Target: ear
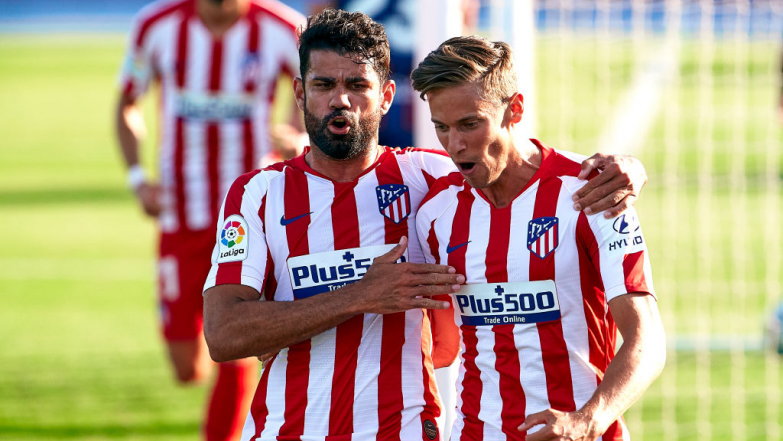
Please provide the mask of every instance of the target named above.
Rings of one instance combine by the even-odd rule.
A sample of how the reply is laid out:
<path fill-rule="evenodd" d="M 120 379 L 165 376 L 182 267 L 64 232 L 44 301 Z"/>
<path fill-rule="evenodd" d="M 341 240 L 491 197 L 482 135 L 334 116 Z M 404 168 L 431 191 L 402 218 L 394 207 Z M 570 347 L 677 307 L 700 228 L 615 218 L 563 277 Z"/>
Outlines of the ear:
<path fill-rule="evenodd" d="M 293 82 L 293 87 L 295 100 L 298 108 L 303 111 L 305 110 L 305 97 L 304 84 L 302 78 L 296 77 Z"/>
<path fill-rule="evenodd" d="M 524 98 L 521 93 L 517 93 L 512 96 L 508 105 L 509 116 L 509 120 L 510 124 L 516 124 L 521 122 L 524 111 Z"/>
<path fill-rule="evenodd" d="M 381 101 L 380 105 L 383 116 L 387 113 L 393 101 L 396 90 L 396 83 L 390 79 L 385 82 L 381 87 Z"/>

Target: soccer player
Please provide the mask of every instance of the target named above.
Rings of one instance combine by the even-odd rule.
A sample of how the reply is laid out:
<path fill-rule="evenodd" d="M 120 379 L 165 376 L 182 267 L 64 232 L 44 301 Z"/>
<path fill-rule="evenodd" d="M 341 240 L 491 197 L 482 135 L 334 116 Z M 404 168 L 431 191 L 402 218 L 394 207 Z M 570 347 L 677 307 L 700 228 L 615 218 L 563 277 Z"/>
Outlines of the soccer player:
<path fill-rule="evenodd" d="M 440 412 L 432 368 L 429 319 L 423 308 L 444 310 L 445 303 L 430 296 L 455 291 L 465 279 L 450 266 L 422 263 L 422 251 L 415 237 L 415 215 L 420 202 L 436 178 L 455 170 L 445 154 L 413 148 L 395 149 L 378 145 L 378 125 L 392 103 L 396 85 L 389 78 L 389 46 L 383 27 L 361 13 L 327 10 L 310 17 L 299 41 L 301 77 L 294 81 L 296 101 L 305 114 L 305 124 L 312 143 L 300 157 L 240 176 L 230 188 L 221 211 L 212 268 L 207 279 L 204 296 L 205 334 L 213 359 L 222 361 L 275 353 L 264 368 L 241 439 L 268 441 L 282 439 L 427 440 L 440 439 L 435 419 Z M 609 180 L 611 186 L 626 198 L 629 190 Z"/>
<path fill-rule="evenodd" d="M 269 119 L 278 76 L 292 75 L 299 68 L 296 53 L 296 27 L 305 20 L 302 16 L 278 2 L 267 0 L 170 0 L 155 2 L 144 8 L 135 19 L 125 64 L 121 74 L 121 90 L 117 107 L 116 131 L 124 161 L 129 170 L 128 181 L 144 212 L 158 220 L 160 231 L 158 271 L 158 292 L 162 332 L 177 379 L 184 384 L 202 380 L 212 369 L 202 332 L 202 290 L 214 244 L 214 227 L 221 201 L 230 184 L 241 174 L 257 167 L 260 160 L 271 152 Z M 235 440 L 241 429 L 257 377 L 257 360 L 239 360 L 219 365 L 203 429 L 207 440 Z M 160 184 L 146 179 L 139 161 L 139 143 L 145 129 L 139 101 L 154 81 L 160 85 Z M 291 125 L 302 128 L 301 117 L 292 102 Z M 283 155 L 295 146 L 277 146 Z"/>
<path fill-rule="evenodd" d="M 478 37 L 455 37 L 439 45 L 412 73 L 413 86 L 428 102 L 437 136 L 459 170 L 435 183 L 416 215 L 418 235 L 428 262 L 450 265 L 468 280 L 451 298 L 462 341 L 457 414 L 451 440 L 618 440 L 629 439 L 620 415 L 637 399 L 664 367 L 665 351 L 664 335 L 653 291 L 646 243 L 633 208 L 613 220 L 574 210 L 571 197 L 582 185 L 578 155 L 550 148 L 538 141 L 517 139 L 514 132 L 523 115 L 523 96 L 517 92 L 510 46 L 501 42 L 490 42 Z M 615 356 L 615 341 L 617 329 L 625 340 Z"/>

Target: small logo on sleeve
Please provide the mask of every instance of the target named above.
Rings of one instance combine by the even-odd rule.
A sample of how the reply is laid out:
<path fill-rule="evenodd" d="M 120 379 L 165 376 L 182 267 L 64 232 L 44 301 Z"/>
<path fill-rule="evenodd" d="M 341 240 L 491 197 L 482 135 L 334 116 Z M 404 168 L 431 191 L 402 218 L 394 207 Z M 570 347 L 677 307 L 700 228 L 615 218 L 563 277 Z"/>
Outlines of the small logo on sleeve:
<path fill-rule="evenodd" d="M 246 259 L 248 250 L 247 224 L 244 218 L 239 215 L 230 215 L 225 221 L 219 240 L 219 254 L 217 260 L 218 263 L 237 261 L 241 261 Z"/>

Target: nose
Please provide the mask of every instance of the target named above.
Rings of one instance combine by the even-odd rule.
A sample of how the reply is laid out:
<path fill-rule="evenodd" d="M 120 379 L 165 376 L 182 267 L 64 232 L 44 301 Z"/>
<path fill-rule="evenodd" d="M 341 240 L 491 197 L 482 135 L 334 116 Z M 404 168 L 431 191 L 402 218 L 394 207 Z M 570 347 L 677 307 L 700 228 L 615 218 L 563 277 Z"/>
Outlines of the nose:
<path fill-rule="evenodd" d="M 466 146 L 464 138 L 459 130 L 450 129 L 445 137 L 445 142 L 444 147 L 448 153 L 452 156 L 459 153 L 464 150 L 465 150 Z"/>
<path fill-rule="evenodd" d="M 341 87 L 336 87 L 329 101 L 330 108 L 335 109 L 347 109 L 351 107 L 350 99 L 346 90 Z"/>

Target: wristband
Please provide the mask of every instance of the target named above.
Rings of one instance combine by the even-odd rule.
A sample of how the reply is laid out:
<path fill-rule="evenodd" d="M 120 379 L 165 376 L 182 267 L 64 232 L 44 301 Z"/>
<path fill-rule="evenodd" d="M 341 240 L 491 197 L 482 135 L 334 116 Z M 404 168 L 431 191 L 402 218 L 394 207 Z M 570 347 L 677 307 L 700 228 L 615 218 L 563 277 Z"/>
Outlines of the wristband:
<path fill-rule="evenodd" d="M 129 188 L 135 191 L 146 181 L 146 176 L 143 168 L 140 164 L 135 164 L 128 169 L 127 178 L 127 184 Z"/>

